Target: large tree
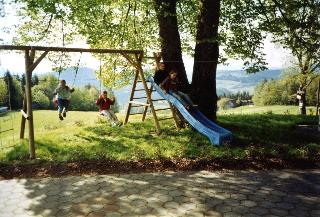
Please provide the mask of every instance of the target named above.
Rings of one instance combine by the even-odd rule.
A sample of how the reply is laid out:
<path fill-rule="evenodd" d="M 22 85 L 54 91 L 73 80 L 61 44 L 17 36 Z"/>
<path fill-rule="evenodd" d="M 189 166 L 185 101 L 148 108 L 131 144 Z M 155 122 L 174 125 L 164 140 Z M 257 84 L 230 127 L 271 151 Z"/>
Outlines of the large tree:
<path fill-rule="evenodd" d="M 320 76 L 320 15 L 320 0 L 257 0 L 257 7 L 261 13 L 261 16 L 259 17 L 261 29 L 271 34 L 274 42 L 280 45 L 284 48 L 290 50 L 295 60 L 295 62 L 300 71 L 297 78 L 300 84 L 299 93 L 301 97 L 300 102 L 300 110 L 301 114 L 306 114 L 306 90 L 313 80 Z"/>

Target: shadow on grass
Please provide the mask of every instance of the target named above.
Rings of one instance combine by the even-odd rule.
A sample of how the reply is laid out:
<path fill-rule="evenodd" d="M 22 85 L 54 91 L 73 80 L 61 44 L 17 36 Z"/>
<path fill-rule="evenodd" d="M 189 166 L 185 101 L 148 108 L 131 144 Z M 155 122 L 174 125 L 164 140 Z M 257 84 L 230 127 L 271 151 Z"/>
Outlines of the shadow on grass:
<path fill-rule="evenodd" d="M 306 135 L 299 133 L 296 129 L 296 125 L 301 123 L 308 124 L 317 124 L 317 117 L 308 116 L 286 115 L 269 114 L 261 115 L 254 115 L 227 115 L 219 117 L 219 123 L 231 131 L 232 131 L 235 137 L 234 145 L 243 145 L 254 144 L 258 145 L 273 144 L 286 144 L 295 145 L 319 142 L 319 138 L 318 135 Z"/>

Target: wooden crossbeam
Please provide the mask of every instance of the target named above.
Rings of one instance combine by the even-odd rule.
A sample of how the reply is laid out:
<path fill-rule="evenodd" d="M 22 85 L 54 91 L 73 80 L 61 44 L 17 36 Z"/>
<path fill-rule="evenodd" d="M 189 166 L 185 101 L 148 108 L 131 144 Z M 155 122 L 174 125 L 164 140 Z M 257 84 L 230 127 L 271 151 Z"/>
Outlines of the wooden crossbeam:
<path fill-rule="evenodd" d="M 0 134 L 3 133 L 15 130 L 12 128 L 2 131 L 0 131 Z"/>
<path fill-rule="evenodd" d="M 24 110 L 21 110 L 21 113 L 24 118 L 28 120 L 29 118 L 27 114 L 26 114 Z"/>
<path fill-rule="evenodd" d="M 32 72 L 36 67 L 48 53 L 49 51 L 48 50 L 43 53 L 41 55 L 33 64 L 29 66 L 27 70 L 29 71 L 27 72 Z"/>
<path fill-rule="evenodd" d="M 131 50 L 123 49 L 125 50 L 119 49 L 120 50 L 114 49 L 101 49 L 81 48 L 75 48 L 59 47 L 55 47 L 35 46 L 24 46 L 6 45 L 0 45 L 0 50 L 27 50 L 46 51 L 51 51 L 70 52 L 80 52 L 99 53 L 103 53 L 120 54 L 124 53 L 131 54 L 140 54 L 144 52 L 141 50 Z"/>

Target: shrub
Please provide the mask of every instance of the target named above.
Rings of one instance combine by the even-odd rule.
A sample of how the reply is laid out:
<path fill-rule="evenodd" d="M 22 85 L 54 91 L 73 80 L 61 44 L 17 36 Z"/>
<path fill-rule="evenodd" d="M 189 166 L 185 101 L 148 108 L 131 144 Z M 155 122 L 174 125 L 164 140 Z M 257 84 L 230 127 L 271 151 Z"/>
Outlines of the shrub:
<path fill-rule="evenodd" d="M 233 100 L 229 98 L 223 98 L 219 100 L 218 103 L 218 108 L 221 109 L 227 109 L 235 107 L 235 103 L 234 100 Z"/>
<path fill-rule="evenodd" d="M 33 94 L 33 99 L 34 107 L 40 109 L 48 109 L 50 104 L 50 100 L 49 99 L 42 91 L 38 90 L 37 91 L 33 91 L 32 96 Z"/>

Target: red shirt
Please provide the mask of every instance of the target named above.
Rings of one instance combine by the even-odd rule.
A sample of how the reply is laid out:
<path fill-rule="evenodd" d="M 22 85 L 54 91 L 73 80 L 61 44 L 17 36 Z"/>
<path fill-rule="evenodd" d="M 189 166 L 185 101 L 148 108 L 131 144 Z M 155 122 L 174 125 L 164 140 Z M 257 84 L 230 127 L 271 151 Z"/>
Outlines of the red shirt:
<path fill-rule="evenodd" d="M 111 105 L 115 104 L 114 103 L 114 101 L 112 101 L 112 100 L 108 98 L 105 99 L 101 97 L 96 101 L 96 105 L 98 105 L 100 110 L 100 111 L 105 110 L 109 110 Z"/>

